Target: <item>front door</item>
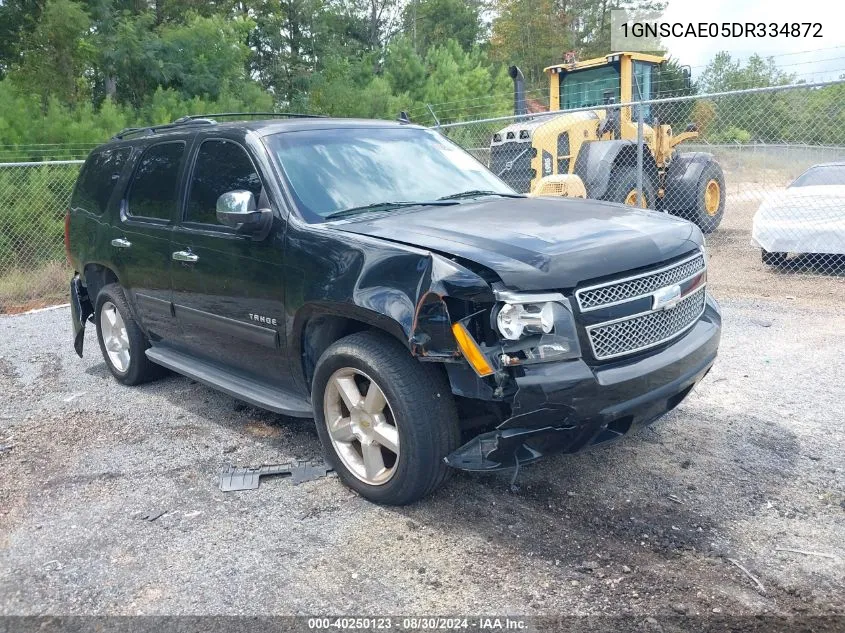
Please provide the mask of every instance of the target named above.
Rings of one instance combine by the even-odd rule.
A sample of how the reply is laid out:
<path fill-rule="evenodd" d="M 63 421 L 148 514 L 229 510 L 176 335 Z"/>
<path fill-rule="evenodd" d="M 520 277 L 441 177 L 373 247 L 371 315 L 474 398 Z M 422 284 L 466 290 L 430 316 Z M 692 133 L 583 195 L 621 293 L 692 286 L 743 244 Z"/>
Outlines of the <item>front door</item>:
<path fill-rule="evenodd" d="M 140 157 L 121 203 L 119 220 L 111 227 L 110 245 L 113 251 L 113 259 L 120 279 L 138 313 L 142 327 L 152 342 L 174 341 L 178 334 L 178 326 L 171 310 L 170 270 L 171 266 L 171 233 L 178 214 L 178 195 L 186 150 L 185 141 L 171 141 L 150 145 Z"/>
<path fill-rule="evenodd" d="M 182 218 L 173 232 L 171 274 L 174 310 L 182 332 L 181 343 L 190 353 L 254 375 L 283 388 L 290 386 L 290 374 L 284 361 L 284 313 L 282 259 L 284 223 L 276 213 L 270 234 L 260 241 L 219 223 L 216 217 L 216 202 L 221 194 L 235 190 L 247 190 L 253 193 L 260 209 L 270 207 L 261 179 L 248 153 L 239 143 L 227 139 L 207 138 L 198 145 Z"/>

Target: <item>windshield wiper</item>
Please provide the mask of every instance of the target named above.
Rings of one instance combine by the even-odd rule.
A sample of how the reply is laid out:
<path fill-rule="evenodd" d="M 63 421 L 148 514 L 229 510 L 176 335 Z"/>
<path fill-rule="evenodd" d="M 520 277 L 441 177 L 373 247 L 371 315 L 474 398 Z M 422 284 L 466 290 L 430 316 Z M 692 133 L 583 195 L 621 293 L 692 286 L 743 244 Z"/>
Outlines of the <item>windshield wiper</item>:
<path fill-rule="evenodd" d="M 522 198 L 526 196 L 524 194 L 500 192 L 489 190 L 469 190 L 467 191 L 461 192 L 441 197 L 437 200 L 455 200 L 463 198 L 478 197 L 488 195 L 492 195 L 511 198 Z"/>
<path fill-rule="evenodd" d="M 430 201 L 389 201 L 373 203 L 356 207 L 349 208 L 333 212 L 325 216 L 324 219 L 336 219 L 350 216 L 369 211 L 390 210 L 403 207 L 422 206 L 428 205 L 435 206 L 447 206 L 456 204 L 458 203 L 444 199 L 439 199 Z"/>

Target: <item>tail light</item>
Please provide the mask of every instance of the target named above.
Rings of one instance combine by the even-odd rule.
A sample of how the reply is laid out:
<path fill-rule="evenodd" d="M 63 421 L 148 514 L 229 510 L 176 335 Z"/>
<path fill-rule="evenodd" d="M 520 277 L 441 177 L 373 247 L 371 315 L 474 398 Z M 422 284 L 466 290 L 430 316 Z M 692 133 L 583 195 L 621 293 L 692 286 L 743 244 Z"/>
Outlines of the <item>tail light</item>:
<path fill-rule="evenodd" d="M 69 235 L 70 227 L 70 209 L 68 208 L 65 215 L 64 228 L 64 241 L 66 257 L 68 264 L 72 266 L 71 258 L 70 245 L 70 233 Z"/>

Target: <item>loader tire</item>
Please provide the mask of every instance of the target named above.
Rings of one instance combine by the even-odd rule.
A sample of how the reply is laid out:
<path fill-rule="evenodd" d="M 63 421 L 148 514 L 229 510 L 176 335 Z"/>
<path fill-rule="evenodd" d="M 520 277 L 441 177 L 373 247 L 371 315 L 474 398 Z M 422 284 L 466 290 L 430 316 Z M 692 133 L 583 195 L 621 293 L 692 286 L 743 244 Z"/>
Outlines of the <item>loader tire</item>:
<path fill-rule="evenodd" d="M 695 223 L 705 235 L 711 233 L 719 226 L 724 214 L 726 193 L 724 176 L 720 165 L 714 161 L 706 164 L 702 170 L 695 189 L 695 199 L 689 207 L 682 211 L 676 212 L 677 215 Z"/>
<path fill-rule="evenodd" d="M 656 199 L 653 184 L 647 176 L 643 178 L 642 184 L 644 200 L 640 199 L 637 190 L 637 168 L 633 167 L 617 167 L 611 173 L 606 200 L 630 206 L 639 206 L 643 208 L 654 208 Z"/>

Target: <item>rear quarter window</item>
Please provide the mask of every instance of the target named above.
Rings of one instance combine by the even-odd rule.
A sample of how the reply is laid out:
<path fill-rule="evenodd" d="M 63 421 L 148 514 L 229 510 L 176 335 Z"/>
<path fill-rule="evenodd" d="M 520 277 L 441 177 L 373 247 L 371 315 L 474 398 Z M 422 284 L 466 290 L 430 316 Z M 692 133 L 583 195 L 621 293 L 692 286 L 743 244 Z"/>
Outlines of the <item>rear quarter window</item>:
<path fill-rule="evenodd" d="M 129 147 L 99 150 L 91 154 L 84 164 L 77 181 L 71 205 L 74 209 L 83 211 L 96 215 L 102 215 L 107 209 L 109 201 L 122 171 L 126 164 L 131 152 Z"/>

